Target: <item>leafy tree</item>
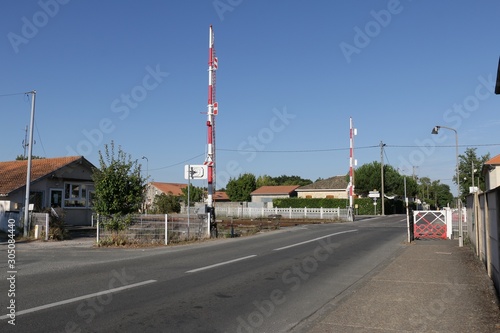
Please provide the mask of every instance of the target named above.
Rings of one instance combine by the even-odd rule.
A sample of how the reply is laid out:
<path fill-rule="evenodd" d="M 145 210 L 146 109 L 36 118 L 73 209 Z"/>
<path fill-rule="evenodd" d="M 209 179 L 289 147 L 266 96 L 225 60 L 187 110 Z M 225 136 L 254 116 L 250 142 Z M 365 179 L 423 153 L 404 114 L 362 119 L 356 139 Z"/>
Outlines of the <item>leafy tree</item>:
<path fill-rule="evenodd" d="M 428 177 L 422 177 L 418 179 L 418 197 L 422 200 L 426 200 L 428 201 L 430 196 L 429 195 L 432 182 L 430 178 Z"/>
<path fill-rule="evenodd" d="M 278 185 L 277 181 L 272 177 L 268 175 L 262 175 L 264 176 L 259 176 L 256 181 L 256 187 L 258 188 L 264 186 L 274 186 Z"/>
<path fill-rule="evenodd" d="M 356 169 L 354 177 L 355 185 L 355 192 L 360 195 L 367 196 L 370 191 L 377 190 L 381 191 L 381 164 L 375 161 L 371 163 L 362 165 L 362 166 Z M 405 176 L 401 175 L 395 168 L 390 165 L 384 165 L 384 194 L 389 195 L 398 195 L 404 198 L 405 192 Z M 417 195 L 418 190 L 416 181 L 410 177 L 406 177 L 406 193 L 407 197 L 411 197 Z"/>
<path fill-rule="evenodd" d="M 281 175 L 281 176 L 273 178 L 277 184 L 275 185 L 296 185 L 303 186 L 311 184 L 313 182 L 309 179 L 304 179 L 298 176 L 294 175 L 293 176 Z"/>
<path fill-rule="evenodd" d="M 474 175 L 474 186 L 479 186 L 483 191 L 485 188 L 485 180 L 481 170 L 485 162 L 491 158 L 489 153 L 480 157 L 477 156 L 476 152 L 476 148 L 467 148 L 464 154 L 459 156 L 459 167 L 460 187 L 459 191 L 461 200 L 465 200 L 465 198 L 469 193 L 469 187 L 472 187 L 473 180 L 472 178 Z M 453 177 L 454 184 L 457 184 L 456 173 Z"/>
<path fill-rule="evenodd" d="M 256 179 L 254 175 L 250 173 L 246 173 L 241 175 L 237 179 L 231 178 L 230 179 L 226 187 L 226 192 L 231 201 L 250 201 L 251 197 L 250 193 L 254 191 L 257 187 L 256 186 Z"/>
<path fill-rule="evenodd" d="M 161 193 L 160 195 L 156 195 L 153 201 L 152 213 L 155 214 L 179 213 L 181 209 L 180 198 L 177 196 L 170 194 Z"/>
<path fill-rule="evenodd" d="M 355 173 L 355 192 L 364 196 L 368 195 L 368 192 L 375 189 L 380 190 L 381 188 L 381 164 L 375 161 L 369 164 L 365 164 L 358 168 Z M 384 194 L 395 194 L 404 195 L 404 186 L 403 179 L 399 173 L 390 165 L 384 165 Z"/>
<path fill-rule="evenodd" d="M 203 201 L 205 192 L 203 188 L 195 187 L 191 184 L 190 183 L 189 192 L 189 200 L 191 207 L 195 202 L 199 202 Z M 186 187 L 181 189 L 181 190 L 183 194 L 182 198 L 186 206 L 188 202 L 188 187 Z"/>
<path fill-rule="evenodd" d="M 417 181 L 413 178 L 402 175 L 402 181 L 403 187 L 401 192 L 398 192 L 402 195 L 404 195 L 404 189 L 405 177 L 406 179 L 406 196 L 409 197 L 414 197 L 417 195 L 418 191 L 418 186 Z"/>
<path fill-rule="evenodd" d="M 441 184 L 439 180 L 432 182 L 431 187 L 431 193 L 428 201 L 434 209 L 441 208 L 450 205 L 452 205 L 454 201 L 454 197 L 450 190 L 450 186 L 446 184 Z"/>
<path fill-rule="evenodd" d="M 141 175 L 141 168 L 137 161 L 132 161 L 131 156 L 126 154 L 119 146 L 116 156 L 114 142 L 112 141 L 110 145 L 105 144 L 104 156 L 99 150 L 99 168 L 94 169 L 93 176 L 95 191 L 94 208 L 97 213 L 105 215 L 124 215 L 137 212 L 140 208 L 143 201 L 145 179 Z"/>
<path fill-rule="evenodd" d="M 390 165 L 384 165 L 384 192 L 389 195 L 399 195 L 404 196 L 404 179 L 395 168 Z"/>
<path fill-rule="evenodd" d="M 28 160 L 28 156 L 21 155 L 17 155 L 15 160 Z M 34 155 L 32 155 L 32 159 L 45 159 L 45 157 L 38 156 Z"/>
<path fill-rule="evenodd" d="M 360 195 L 367 196 L 370 191 L 376 190 L 380 190 L 381 186 L 380 163 L 376 162 L 365 164 L 356 169 L 355 176 L 355 192 Z"/>

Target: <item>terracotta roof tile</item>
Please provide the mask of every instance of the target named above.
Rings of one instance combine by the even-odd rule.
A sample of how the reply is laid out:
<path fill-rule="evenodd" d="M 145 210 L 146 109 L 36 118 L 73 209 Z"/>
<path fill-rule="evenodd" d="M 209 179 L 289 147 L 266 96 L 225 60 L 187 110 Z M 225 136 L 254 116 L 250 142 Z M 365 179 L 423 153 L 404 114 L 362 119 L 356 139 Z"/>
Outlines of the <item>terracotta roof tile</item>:
<path fill-rule="evenodd" d="M 299 186 L 300 185 L 290 185 L 286 186 L 284 185 L 282 186 L 263 186 L 259 188 L 252 192 L 251 191 L 251 195 L 277 195 L 290 194 L 296 190 Z"/>
<path fill-rule="evenodd" d="M 182 196 L 183 194 L 182 190 L 183 188 L 187 188 L 187 184 L 173 183 L 153 182 L 149 183 L 155 187 L 162 192 L 166 194 L 172 193 L 170 194 L 177 196 Z"/>
<path fill-rule="evenodd" d="M 27 164 L 27 160 L 17 160 L 15 161 L 0 162 L 0 195 L 7 195 L 13 191 L 18 189 L 26 185 Z M 33 159 L 31 166 L 31 181 L 33 182 L 73 162 L 83 158 L 80 156 L 71 156 L 67 157 L 50 158 L 40 159 Z"/>
<path fill-rule="evenodd" d="M 226 192 L 222 191 L 217 191 L 214 193 L 213 200 L 216 201 L 228 201 L 230 200 Z"/>
<path fill-rule="evenodd" d="M 317 189 L 326 190 L 331 190 L 335 189 L 337 190 L 342 189 L 346 189 L 348 185 L 348 183 L 346 179 L 346 176 L 340 175 L 342 176 L 337 176 L 331 177 L 327 179 L 320 180 L 308 185 L 300 187 L 297 191 L 308 190 L 319 190 Z"/>
<path fill-rule="evenodd" d="M 484 163 L 484 164 L 495 165 L 500 165 L 500 154 L 498 155 L 497 155 L 492 158 Z"/>

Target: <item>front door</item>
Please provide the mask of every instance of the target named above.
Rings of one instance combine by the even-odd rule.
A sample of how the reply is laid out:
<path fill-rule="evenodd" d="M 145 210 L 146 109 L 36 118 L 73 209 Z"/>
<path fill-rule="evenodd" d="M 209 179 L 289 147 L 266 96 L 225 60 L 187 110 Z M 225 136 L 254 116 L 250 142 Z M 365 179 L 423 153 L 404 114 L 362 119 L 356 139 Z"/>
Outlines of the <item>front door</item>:
<path fill-rule="evenodd" d="M 50 207 L 54 208 L 58 208 L 62 207 L 63 191 L 63 189 L 50 189 Z"/>

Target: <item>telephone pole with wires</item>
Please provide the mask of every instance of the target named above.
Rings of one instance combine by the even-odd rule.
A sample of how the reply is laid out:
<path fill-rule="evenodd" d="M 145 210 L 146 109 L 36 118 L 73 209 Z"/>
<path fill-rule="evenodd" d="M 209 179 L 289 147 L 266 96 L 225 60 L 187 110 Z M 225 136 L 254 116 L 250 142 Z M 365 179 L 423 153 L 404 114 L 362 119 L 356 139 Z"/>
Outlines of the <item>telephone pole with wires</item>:
<path fill-rule="evenodd" d="M 34 124 L 35 106 L 36 90 L 29 92 L 25 94 L 31 94 L 32 101 L 31 106 L 30 129 L 29 135 L 28 150 L 27 172 L 26 181 L 26 190 L 24 210 L 24 217 L 23 234 L 24 238 L 28 236 L 29 220 L 29 202 L 30 194 L 31 172 L 32 153 L 33 143 L 33 134 Z"/>

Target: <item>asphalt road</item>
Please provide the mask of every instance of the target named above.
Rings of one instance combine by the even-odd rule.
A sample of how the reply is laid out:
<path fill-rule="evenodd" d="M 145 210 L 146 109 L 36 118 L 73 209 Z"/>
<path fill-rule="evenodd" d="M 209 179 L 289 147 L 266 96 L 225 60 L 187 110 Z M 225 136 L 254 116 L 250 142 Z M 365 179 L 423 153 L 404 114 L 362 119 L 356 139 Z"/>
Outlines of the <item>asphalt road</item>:
<path fill-rule="evenodd" d="M 8 292 L 9 288 L 6 245 L 0 251 L 0 309 L 0 326 L 2 331 L 33 332 L 290 332 L 297 325 L 311 316 L 325 304 L 368 276 L 380 264 L 394 257 L 406 239 L 406 224 L 404 216 L 389 216 L 347 223 L 323 224 L 287 228 L 250 237 L 210 241 L 191 245 L 141 249 L 110 249 L 79 247 L 40 247 L 35 249 L 19 244 L 16 249 L 17 272 L 16 277 L 16 327 L 7 323 Z"/>

